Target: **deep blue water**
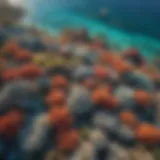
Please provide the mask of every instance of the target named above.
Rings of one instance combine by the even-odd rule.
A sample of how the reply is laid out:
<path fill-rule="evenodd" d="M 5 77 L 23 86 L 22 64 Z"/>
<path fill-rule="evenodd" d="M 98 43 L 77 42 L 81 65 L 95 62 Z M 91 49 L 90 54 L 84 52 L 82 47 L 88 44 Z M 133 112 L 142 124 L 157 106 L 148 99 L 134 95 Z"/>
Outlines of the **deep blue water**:
<path fill-rule="evenodd" d="M 130 47 L 135 47 L 141 50 L 143 54 L 147 57 L 152 57 L 153 55 L 160 56 L 160 1 L 158 0 L 38 0 L 32 1 L 28 1 L 29 15 L 29 21 L 38 26 L 55 34 L 59 32 L 59 30 L 65 27 L 73 27 L 75 28 L 80 27 L 84 27 L 88 28 L 92 35 L 96 34 L 101 33 L 105 34 L 108 40 L 112 47 L 117 49 L 122 50 L 126 49 Z M 100 16 L 101 10 L 105 10 L 107 11 L 104 17 Z"/>

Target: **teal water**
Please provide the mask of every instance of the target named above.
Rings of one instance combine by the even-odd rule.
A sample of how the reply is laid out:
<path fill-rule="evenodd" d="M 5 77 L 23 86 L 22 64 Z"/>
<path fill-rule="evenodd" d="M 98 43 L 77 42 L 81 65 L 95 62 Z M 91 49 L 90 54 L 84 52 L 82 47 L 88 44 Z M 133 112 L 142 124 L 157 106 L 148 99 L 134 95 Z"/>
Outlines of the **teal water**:
<path fill-rule="evenodd" d="M 139 49 L 144 56 L 148 59 L 151 59 L 155 57 L 160 57 L 160 40 L 157 39 L 139 32 L 135 33 L 136 32 L 130 32 L 122 28 L 121 28 L 114 26 L 114 27 L 108 23 L 100 20 L 92 15 L 85 15 L 86 11 L 84 11 L 84 13 L 77 9 L 77 13 L 74 9 L 74 6 L 80 6 L 86 2 L 79 1 L 79 2 L 75 1 L 71 6 L 70 2 L 69 4 L 56 1 L 52 2 L 53 1 L 45 1 L 46 3 L 45 4 L 43 0 L 38 0 L 38 6 L 36 1 L 34 2 L 28 3 L 29 13 L 27 18 L 26 21 L 28 24 L 32 24 L 40 28 L 53 34 L 54 35 L 58 35 L 62 29 L 68 27 L 73 28 L 77 28 L 86 27 L 92 36 L 94 36 L 100 34 L 104 34 L 106 38 L 107 43 L 109 43 L 110 47 L 114 50 L 120 51 L 120 52 L 132 47 Z M 85 10 L 87 9 L 86 7 Z"/>

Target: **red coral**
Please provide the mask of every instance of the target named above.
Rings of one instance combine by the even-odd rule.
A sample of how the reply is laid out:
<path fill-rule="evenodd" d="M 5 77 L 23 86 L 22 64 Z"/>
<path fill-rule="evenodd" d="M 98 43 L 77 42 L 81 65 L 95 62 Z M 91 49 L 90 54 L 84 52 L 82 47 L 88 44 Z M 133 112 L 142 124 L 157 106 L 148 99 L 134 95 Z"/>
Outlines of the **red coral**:
<path fill-rule="evenodd" d="M 74 151 L 78 146 L 80 138 L 78 132 L 74 129 L 69 129 L 63 132 L 58 134 L 57 139 L 57 147 L 59 150 L 66 151 Z"/>
<path fill-rule="evenodd" d="M 19 70 L 19 73 L 20 77 L 27 79 L 33 79 L 38 77 L 42 75 L 43 75 L 43 71 L 39 66 L 32 64 L 27 64 L 23 65 Z"/>

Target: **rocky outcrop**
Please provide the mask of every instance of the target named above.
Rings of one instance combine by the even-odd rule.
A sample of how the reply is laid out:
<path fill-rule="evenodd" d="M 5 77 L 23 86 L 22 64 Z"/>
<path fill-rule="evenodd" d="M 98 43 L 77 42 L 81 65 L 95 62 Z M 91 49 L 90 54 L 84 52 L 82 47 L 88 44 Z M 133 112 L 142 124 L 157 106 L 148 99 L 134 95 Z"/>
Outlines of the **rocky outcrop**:
<path fill-rule="evenodd" d="M 4 0 L 0 0 L 0 23 L 1 27 L 3 25 L 12 25 L 18 22 L 24 15 L 24 10 L 22 8 L 13 6 L 8 3 L 6 3 L 8 2 Z"/>

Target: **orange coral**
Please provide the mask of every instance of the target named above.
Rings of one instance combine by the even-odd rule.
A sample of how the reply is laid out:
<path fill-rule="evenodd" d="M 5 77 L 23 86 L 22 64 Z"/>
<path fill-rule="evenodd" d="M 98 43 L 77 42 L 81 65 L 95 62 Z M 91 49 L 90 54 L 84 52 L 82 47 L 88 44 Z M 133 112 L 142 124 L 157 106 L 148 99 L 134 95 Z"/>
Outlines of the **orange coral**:
<path fill-rule="evenodd" d="M 95 78 L 87 78 L 83 80 L 82 85 L 88 89 L 91 89 L 95 87 L 96 83 L 97 82 L 93 79 Z"/>
<path fill-rule="evenodd" d="M 64 104 L 66 101 L 66 97 L 65 93 L 61 90 L 57 90 L 59 89 L 51 91 L 47 97 L 47 99 L 46 100 L 49 105 L 55 105 Z"/>
<path fill-rule="evenodd" d="M 114 61 L 112 65 L 115 70 L 119 73 L 121 74 L 122 73 L 132 71 L 134 69 L 133 65 L 129 64 L 129 63 L 122 59 L 118 59 L 114 60 Z"/>
<path fill-rule="evenodd" d="M 22 50 L 18 51 L 15 55 L 15 59 L 19 61 L 30 60 L 32 59 L 32 54 L 27 50 Z"/>
<path fill-rule="evenodd" d="M 137 140 L 141 141 L 142 143 L 146 143 L 153 144 L 158 143 L 160 139 L 160 130 L 152 125 L 148 124 L 143 124 L 139 125 L 139 126 L 136 131 L 136 136 Z"/>
<path fill-rule="evenodd" d="M 14 68 L 10 69 L 8 69 L 4 71 L 3 72 L 1 76 L 3 81 L 10 81 L 16 79 L 18 76 L 18 69 Z"/>
<path fill-rule="evenodd" d="M 107 52 L 103 52 L 102 54 L 101 52 L 100 59 L 100 60 L 106 64 L 108 64 L 112 66 L 118 73 L 122 73 L 128 71 L 130 71 L 134 69 L 134 66 L 130 64 L 121 57 L 120 56 L 113 53 Z"/>
<path fill-rule="evenodd" d="M 103 79 L 107 77 L 107 71 L 105 67 L 99 65 L 98 67 L 98 65 L 94 67 L 94 73 L 97 78 Z"/>
<path fill-rule="evenodd" d="M 63 132 L 59 134 L 58 133 L 57 140 L 57 148 L 60 150 L 65 151 L 70 151 L 68 152 L 73 151 L 78 147 L 78 146 L 80 138 L 78 132 L 74 129 L 70 129 L 68 130 Z"/>
<path fill-rule="evenodd" d="M 15 42 L 9 41 L 4 45 L 4 47 L 2 49 L 3 52 L 8 52 L 14 54 L 18 52 L 20 48 L 19 47 Z"/>
<path fill-rule="evenodd" d="M 111 65 L 117 57 L 115 54 L 108 51 L 104 52 L 103 51 L 100 55 L 100 60 L 106 64 L 110 64 Z"/>
<path fill-rule="evenodd" d="M 107 98 L 108 100 L 109 94 L 109 93 L 106 88 L 104 88 L 100 87 L 102 88 L 97 88 L 92 92 L 91 96 L 93 103 L 98 104 L 105 104 L 106 100 Z"/>
<path fill-rule="evenodd" d="M 19 73 L 20 77 L 29 79 L 32 78 L 30 79 L 35 78 L 42 75 L 43 73 L 42 69 L 38 66 L 33 64 L 27 64 L 23 65 L 19 70 Z"/>
<path fill-rule="evenodd" d="M 97 88 L 92 92 L 91 97 L 91 98 L 94 104 L 98 104 L 102 105 L 106 108 L 110 109 L 116 107 L 118 105 L 118 101 L 110 92 L 110 88 L 106 86 L 102 86 Z"/>
<path fill-rule="evenodd" d="M 138 120 L 136 116 L 133 112 L 125 111 L 126 112 L 121 112 L 120 114 L 120 118 L 121 122 L 131 127 L 136 127 L 138 124 Z"/>
<path fill-rule="evenodd" d="M 135 92 L 135 99 L 138 104 L 142 105 L 146 105 L 151 103 L 153 98 L 151 94 L 147 92 L 142 90 L 139 90 Z"/>
<path fill-rule="evenodd" d="M 53 88 L 56 87 L 60 87 L 64 88 L 68 87 L 68 81 L 66 77 L 62 75 L 57 75 L 53 77 L 51 81 L 51 84 Z"/>
<path fill-rule="evenodd" d="M 68 126 L 71 126 L 72 122 L 72 118 L 69 111 L 68 107 L 64 105 L 65 106 L 57 107 L 52 107 L 49 112 L 48 116 L 50 121 L 55 127 L 60 128 L 64 128 Z"/>
<path fill-rule="evenodd" d="M 24 114 L 20 112 L 16 111 L 12 111 L 8 113 L 7 114 L 0 117 L 0 133 L 3 134 L 8 137 L 12 137 L 16 135 L 20 128 L 23 122 L 24 118 Z"/>
<path fill-rule="evenodd" d="M 119 104 L 118 100 L 117 100 L 115 96 L 114 98 L 114 96 L 110 94 L 106 100 L 104 107 L 107 109 L 112 109 L 116 108 Z"/>

